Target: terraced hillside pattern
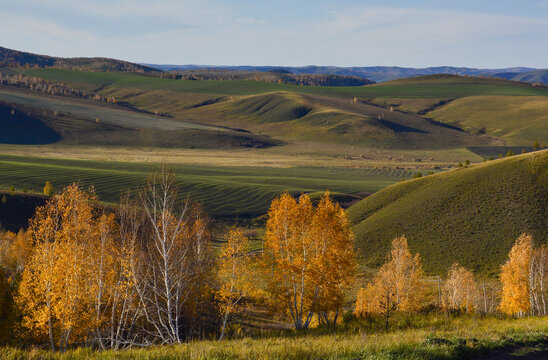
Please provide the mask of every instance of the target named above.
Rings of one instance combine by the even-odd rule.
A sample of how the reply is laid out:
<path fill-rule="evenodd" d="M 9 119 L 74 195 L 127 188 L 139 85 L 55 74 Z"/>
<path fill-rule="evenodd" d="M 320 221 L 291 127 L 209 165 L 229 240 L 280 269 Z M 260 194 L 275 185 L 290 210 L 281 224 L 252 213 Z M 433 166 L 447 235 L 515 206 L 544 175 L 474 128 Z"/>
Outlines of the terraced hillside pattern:
<path fill-rule="evenodd" d="M 172 165 L 183 194 L 188 193 L 195 200 L 202 202 L 211 216 L 218 217 L 252 217 L 265 214 L 272 199 L 283 192 L 288 191 L 294 194 L 321 192 L 329 190 L 335 193 L 351 195 L 375 192 L 397 182 L 403 177 L 412 177 L 413 171 L 398 169 L 365 169 L 306 167 L 280 168 L 235 167 Z M 117 203 L 121 195 L 144 184 L 151 172 L 160 169 L 158 164 L 48 159 L 44 158 L 0 155 L 0 188 L 8 188 L 13 184 L 18 191 L 24 189 L 39 192 L 48 179 L 57 190 L 76 181 L 85 186 L 94 186 L 101 200 L 110 203 Z"/>

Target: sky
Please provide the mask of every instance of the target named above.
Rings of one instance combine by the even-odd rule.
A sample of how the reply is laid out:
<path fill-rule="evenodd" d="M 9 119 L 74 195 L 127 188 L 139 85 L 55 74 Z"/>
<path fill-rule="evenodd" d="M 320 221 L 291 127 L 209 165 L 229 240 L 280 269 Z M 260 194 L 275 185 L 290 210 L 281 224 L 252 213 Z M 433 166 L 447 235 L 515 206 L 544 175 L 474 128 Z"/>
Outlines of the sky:
<path fill-rule="evenodd" d="M 275 1 L 243 0 L 0 0 L 0 46 L 47 55 L 69 57 L 98 56 L 116 58 L 140 63 L 167 64 L 302 66 L 306 65 L 427 67 L 432 66 L 462 66 L 482 68 L 500 68 L 518 66 L 548 68 L 548 0 L 335 0 L 279 0 Z"/>

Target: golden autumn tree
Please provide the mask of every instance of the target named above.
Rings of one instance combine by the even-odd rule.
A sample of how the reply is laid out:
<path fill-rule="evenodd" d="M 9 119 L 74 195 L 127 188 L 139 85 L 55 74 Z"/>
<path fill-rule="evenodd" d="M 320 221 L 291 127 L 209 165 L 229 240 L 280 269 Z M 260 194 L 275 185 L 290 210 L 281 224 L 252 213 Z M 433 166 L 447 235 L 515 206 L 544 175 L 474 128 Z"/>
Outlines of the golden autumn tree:
<path fill-rule="evenodd" d="M 27 234 L 21 230 L 17 234 L 12 232 L 0 232 L 0 344 L 4 344 L 12 340 L 15 329 L 17 316 L 14 301 L 15 290 L 26 260 L 32 249 L 32 247 L 28 240 Z"/>
<path fill-rule="evenodd" d="M 530 277 L 531 261 L 533 250 L 532 236 L 523 233 L 517 240 L 510 251 L 508 260 L 501 268 L 500 278 L 502 283 L 502 294 L 499 309 L 508 314 L 522 316 L 528 312 L 531 308 L 530 293 Z"/>
<path fill-rule="evenodd" d="M 221 332 L 219 340 L 223 339 L 228 321 L 231 315 L 237 311 L 244 297 L 252 295 L 255 289 L 254 283 L 255 279 L 253 272 L 252 265 L 249 240 L 240 228 L 234 228 L 228 231 L 227 240 L 223 245 L 219 254 L 217 276 L 220 286 L 215 295 L 218 302 L 222 319 Z"/>
<path fill-rule="evenodd" d="M 459 309 L 468 312 L 475 311 L 479 297 L 479 291 L 472 272 L 454 262 L 448 273 L 448 276 L 443 285 L 442 294 L 442 306 L 447 309 Z"/>
<path fill-rule="evenodd" d="M 316 279 L 319 290 L 318 300 L 314 308 L 320 324 L 335 325 L 338 319 L 339 311 L 342 307 L 345 290 L 353 283 L 356 264 L 354 249 L 354 236 L 351 230 L 349 221 L 343 209 L 336 203 L 332 201 L 327 191 L 317 205 L 312 219 L 310 236 L 312 237 L 313 248 L 315 259 L 314 275 Z"/>
<path fill-rule="evenodd" d="M 327 192 L 315 210 L 308 195 L 302 195 L 297 201 L 287 192 L 272 201 L 268 215 L 266 239 L 264 245 L 264 255 L 269 271 L 269 290 L 276 305 L 288 312 L 297 330 L 309 327 L 314 314 L 318 314 L 320 320 L 329 321 L 328 313 L 337 314 L 342 302 L 342 291 L 352 279 L 355 263 L 352 234 L 345 212 L 337 205 L 332 203 Z"/>
<path fill-rule="evenodd" d="M 406 238 L 403 236 L 393 240 L 391 249 L 388 255 L 387 260 L 375 276 L 372 282 L 364 289 L 359 291 L 355 309 L 355 314 L 360 315 L 370 312 L 382 314 L 385 318 L 385 326 L 388 331 L 389 319 L 395 311 L 408 311 L 416 309 L 420 304 L 422 293 L 420 282 L 423 272 L 419 254 L 413 256 L 409 249 Z"/>
<path fill-rule="evenodd" d="M 74 184 L 65 188 L 62 193 L 51 198 L 45 206 L 38 208 L 35 217 L 30 221 L 28 234 L 34 245 L 32 253 L 25 265 L 19 289 L 17 302 L 23 310 L 23 325 L 31 331 L 36 339 L 47 339 L 51 349 L 63 350 L 75 342 L 85 342 L 105 348 L 114 346 L 110 338 L 106 336 L 105 329 L 112 329 L 112 325 L 118 315 L 115 294 L 120 288 L 119 279 L 124 273 L 121 264 L 125 258 L 118 240 L 118 228 L 114 214 L 100 214 L 95 205 L 97 198 L 93 191 L 85 191 Z M 125 327 L 118 330 L 125 331 Z"/>
<path fill-rule="evenodd" d="M 83 340 L 89 327 L 90 303 L 86 287 L 88 277 L 86 273 L 94 255 L 89 244 L 89 238 L 94 232 L 92 203 L 96 198 L 93 192 L 84 192 L 76 184 L 66 187 L 62 194 L 53 197 L 45 206 L 38 208 L 35 216 L 29 224 L 29 235 L 35 245 L 33 253 L 25 266 L 17 300 L 24 312 L 23 325 L 30 329 L 38 337 L 47 335 L 51 349 L 64 349 L 75 339 Z"/>

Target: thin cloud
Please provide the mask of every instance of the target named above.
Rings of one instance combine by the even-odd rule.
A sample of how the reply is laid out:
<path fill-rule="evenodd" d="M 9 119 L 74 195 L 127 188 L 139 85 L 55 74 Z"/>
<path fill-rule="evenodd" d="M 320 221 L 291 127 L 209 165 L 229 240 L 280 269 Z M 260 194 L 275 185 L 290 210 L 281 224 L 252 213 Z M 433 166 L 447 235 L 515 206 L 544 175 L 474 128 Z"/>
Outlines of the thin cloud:
<path fill-rule="evenodd" d="M 511 65 L 546 67 L 542 60 L 548 56 L 548 18 L 516 16 L 448 10 L 356 6 L 336 11 L 307 13 L 302 16 L 282 17 L 255 13 L 217 1 L 163 0 L 159 2 L 131 1 L 125 0 L 112 3 L 101 0 L 91 4 L 65 0 L 50 0 L 47 6 L 66 7 L 65 13 L 80 17 L 93 25 L 80 26 L 84 21 L 66 22 L 44 16 L 25 16 L 20 10 L 6 6 L 5 22 L 0 23 L 0 41 L 12 47 L 44 52 L 54 55 L 75 56 L 101 55 L 141 62 L 158 63 L 240 64 L 263 65 L 305 65 L 310 64 L 352 66 L 381 65 L 420 66 L 443 65 L 456 65 L 486 67 L 500 67 Z M 44 2 L 31 0 L 42 7 Z M 102 25 L 93 27 L 94 21 Z"/>

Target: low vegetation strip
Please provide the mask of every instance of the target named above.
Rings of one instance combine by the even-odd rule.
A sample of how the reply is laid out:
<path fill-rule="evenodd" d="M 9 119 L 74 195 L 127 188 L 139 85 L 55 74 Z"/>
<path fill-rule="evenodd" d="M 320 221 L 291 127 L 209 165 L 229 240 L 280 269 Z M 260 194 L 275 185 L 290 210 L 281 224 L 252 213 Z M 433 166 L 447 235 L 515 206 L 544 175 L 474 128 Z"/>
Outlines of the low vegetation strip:
<path fill-rule="evenodd" d="M 184 192 L 189 192 L 194 199 L 203 203 L 211 216 L 257 216 L 266 213 L 269 203 L 273 198 L 286 190 L 295 193 L 324 191 L 328 189 L 334 192 L 345 193 L 371 193 L 397 182 L 403 177 L 411 177 L 413 172 L 408 170 L 331 168 L 314 167 L 274 168 L 243 167 L 185 166 L 179 165 L 173 167 L 177 175 L 177 181 Z M 7 189 L 13 184 L 17 190 L 40 192 L 46 180 L 51 181 L 56 190 L 77 180 L 84 186 L 94 186 L 102 200 L 114 204 L 125 191 L 144 183 L 149 173 L 159 166 L 154 164 L 50 159 L 43 158 L 0 155 L 0 186 Z"/>
<path fill-rule="evenodd" d="M 441 317 L 427 319 L 417 328 L 402 329 L 388 333 L 371 332 L 365 324 L 349 324 L 340 329 L 328 331 L 316 328 L 307 333 L 290 333 L 262 338 L 245 338 L 219 342 L 208 340 L 198 340 L 182 345 L 154 347 L 121 351 L 97 351 L 87 348 L 69 350 L 63 354 L 38 349 L 26 350 L 7 347 L 0 348 L 0 358 L 5 359 L 21 360 L 112 359 L 186 359 L 191 360 L 214 359 L 341 359 L 441 359 L 540 359 L 548 355 L 547 318 L 512 319 L 500 320 L 489 318 L 468 317 L 462 318 Z"/>

